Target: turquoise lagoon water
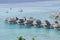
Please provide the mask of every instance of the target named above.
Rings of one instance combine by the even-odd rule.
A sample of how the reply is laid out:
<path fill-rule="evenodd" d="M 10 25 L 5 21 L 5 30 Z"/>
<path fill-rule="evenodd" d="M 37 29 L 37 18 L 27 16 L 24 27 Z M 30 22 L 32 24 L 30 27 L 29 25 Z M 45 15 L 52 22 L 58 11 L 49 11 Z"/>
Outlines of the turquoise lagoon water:
<path fill-rule="evenodd" d="M 6 17 L 13 17 L 18 16 L 16 17 L 22 18 L 24 16 L 28 18 L 28 17 L 32 17 L 42 20 L 40 21 L 49 20 L 52 24 L 53 20 L 54 22 L 55 20 L 49 17 L 51 13 L 57 11 L 55 12 L 60 11 L 60 4 L 59 6 L 60 2 L 60 1 L 51 1 L 45 2 L 47 1 L 43 2 L 31 2 L 27 3 L 29 2 L 25 3 L 21 3 L 11 4 L 0 4 L 0 40 L 17 40 L 18 36 L 20 35 L 24 37 L 25 38 L 27 39 L 25 40 L 31 40 L 33 36 L 36 40 L 60 40 L 60 31 L 59 30 L 51 29 L 37 28 L 33 28 L 35 27 L 21 25 L 15 24 L 10 24 L 4 22 L 6 21 L 4 21 Z M 19 12 L 22 8 L 23 10 L 23 12 Z M 9 9 L 12 8 L 12 10 Z M 5 12 L 9 11 L 8 12 L 8 13 Z"/>

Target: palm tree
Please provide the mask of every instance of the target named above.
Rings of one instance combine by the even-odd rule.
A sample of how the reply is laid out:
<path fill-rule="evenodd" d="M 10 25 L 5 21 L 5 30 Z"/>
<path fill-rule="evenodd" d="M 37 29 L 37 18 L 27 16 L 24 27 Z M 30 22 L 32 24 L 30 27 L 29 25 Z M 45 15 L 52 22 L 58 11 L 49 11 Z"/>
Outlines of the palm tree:
<path fill-rule="evenodd" d="M 20 37 L 19 35 L 18 40 L 26 40 L 21 36 Z"/>
<path fill-rule="evenodd" d="M 32 40 L 35 40 L 35 38 L 32 38 Z"/>

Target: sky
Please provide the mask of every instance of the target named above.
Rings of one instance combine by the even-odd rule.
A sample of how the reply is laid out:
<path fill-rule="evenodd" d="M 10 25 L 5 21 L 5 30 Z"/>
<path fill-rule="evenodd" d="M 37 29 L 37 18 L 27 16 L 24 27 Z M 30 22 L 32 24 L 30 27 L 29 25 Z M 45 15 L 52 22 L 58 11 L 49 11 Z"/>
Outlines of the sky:
<path fill-rule="evenodd" d="M 27 2 L 32 2 L 43 1 L 58 1 L 56 0 L 0 0 L 0 3 L 16 3 Z"/>

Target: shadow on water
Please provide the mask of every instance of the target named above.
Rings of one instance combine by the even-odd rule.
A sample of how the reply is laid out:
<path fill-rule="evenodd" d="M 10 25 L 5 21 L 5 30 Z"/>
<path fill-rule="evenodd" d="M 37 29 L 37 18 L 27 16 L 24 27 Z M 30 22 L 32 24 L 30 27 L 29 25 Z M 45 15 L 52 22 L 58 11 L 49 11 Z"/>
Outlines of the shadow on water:
<path fill-rule="evenodd" d="M 23 29 L 27 28 L 31 28 L 33 26 L 27 26 L 19 24 L 10 23 L 6 23 L 5 21 L 5 26 L 6 28 L 11 29 L 22 29 L 23 27 Z M 6 27 L 6 26 L 7 26 L 8 27 Z"/>
<path fill-rule="evenodd" d="M 56 28 L 58 29 L 53 29 L 56 31 L 60 31 L 60 28 Z"/>
<path fill-rule="evenodd" d="M 40 28 L 38 29 L 43 28 L 45 30 L 52 30 L 52 29 L 56 31 L 60 31 L 60 28 L 55 29 L 53 28 L 44 28 L 41 26 L 33 26 L 25 25 L 27 26 L 24 25 L 11 23 L 6 23 L 5 21 L 5 27 L 9 29 L 24 29 L 29 28 L 27 29 L 34 28 Z"/>

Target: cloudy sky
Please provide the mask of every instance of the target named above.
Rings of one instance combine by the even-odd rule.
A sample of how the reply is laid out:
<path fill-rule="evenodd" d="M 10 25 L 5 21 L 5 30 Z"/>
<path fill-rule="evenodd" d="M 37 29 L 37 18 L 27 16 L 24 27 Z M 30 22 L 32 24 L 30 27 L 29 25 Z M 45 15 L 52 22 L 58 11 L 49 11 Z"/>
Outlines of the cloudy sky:
<path fill-rule="evenodd" d="M 0 0 L 0 3 L 16 3 L 27 2 L 32 2 L 43 1 L 58 1 L 56 0 Z"/>

